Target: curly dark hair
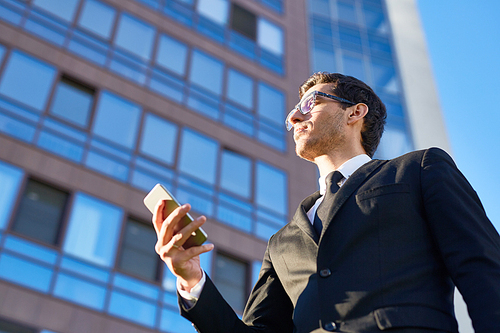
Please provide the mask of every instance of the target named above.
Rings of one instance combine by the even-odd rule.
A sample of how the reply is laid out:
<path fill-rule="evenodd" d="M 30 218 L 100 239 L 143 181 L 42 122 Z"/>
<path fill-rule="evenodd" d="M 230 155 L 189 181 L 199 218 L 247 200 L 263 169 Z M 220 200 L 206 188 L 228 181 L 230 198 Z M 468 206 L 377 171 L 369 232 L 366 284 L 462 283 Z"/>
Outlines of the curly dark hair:
<path fill-rule="evenodd" d="M 337 96 L 351 101 L 355 103 L 365 103 L 368 107 L 368 112 L 364 118 L 363 127 L 361 133 L 361 143 L 367 155 L 373 156 L 379 144 L 384 128 L 386 121 L 387 114 L 385 105 L 370 87 L 363 82 L 353 77 L 344 75 L 338 73 L 318 72 L 309 77 L 300 87 L 299 94 L 301 99 L 305 92 L 315 85 L 325 83 L 333 83 L 332 93 Z M 351 105 L 345 103 L 341 103 L 344 110 Z"/>

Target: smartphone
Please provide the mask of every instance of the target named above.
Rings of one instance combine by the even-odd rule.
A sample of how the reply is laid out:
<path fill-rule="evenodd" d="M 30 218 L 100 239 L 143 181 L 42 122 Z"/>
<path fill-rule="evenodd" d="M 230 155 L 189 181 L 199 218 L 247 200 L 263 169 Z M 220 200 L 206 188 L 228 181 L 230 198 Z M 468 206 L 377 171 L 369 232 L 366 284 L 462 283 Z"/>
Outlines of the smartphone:
<path fill-rule="evenodd" d="M 164 211 L 164 217 L 168 216 L 174 209 L 180 206 L 180 205 L 173 195 L 163 186 L 161 184 L 157 184 L 146 196 L 144 199 L 144 204 L 153 214 L 157 203 L 161 200 L 166 200 Z M 187 249 L 193 246 L 198 246 L 203 244 L 207 239 L 207 235 L 200 227 L 192 233 L 192 234 L 186 241 L 183 245 L 183 248 Z M 180 221 L 182 228 L 186 226 L 193 221 L 193 219 L 188 212 Z"/>

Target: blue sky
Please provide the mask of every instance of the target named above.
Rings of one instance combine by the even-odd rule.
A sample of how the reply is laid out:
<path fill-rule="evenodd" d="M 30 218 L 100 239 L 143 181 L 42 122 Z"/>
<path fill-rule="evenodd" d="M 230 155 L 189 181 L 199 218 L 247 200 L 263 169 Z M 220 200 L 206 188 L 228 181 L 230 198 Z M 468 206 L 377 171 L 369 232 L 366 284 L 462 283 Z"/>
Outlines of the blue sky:
<path fill-rule="evenodd" d="M 435 79 L 455 162 L 477 192 L 490 219 L 500 232 L 500 204 L 499 200 L 500 172 L 500 36 L 500 0 L 417 0 Z"/>

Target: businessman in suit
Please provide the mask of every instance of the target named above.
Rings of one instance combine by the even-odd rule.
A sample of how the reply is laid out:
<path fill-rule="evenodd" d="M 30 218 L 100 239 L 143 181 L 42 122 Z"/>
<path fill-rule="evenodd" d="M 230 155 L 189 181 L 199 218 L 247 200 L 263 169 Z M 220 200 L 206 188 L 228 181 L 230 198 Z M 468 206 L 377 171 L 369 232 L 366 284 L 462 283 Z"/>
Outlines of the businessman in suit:
<path fill-rule="evenodd" d="M 183 250 L 182 245 L 190 233 L 206 221 L 202 216 L 180 231 L 177 222 L 191 207 L 186 204 L 168 216 L 163 216 L 163 202 L 159 203 L 153 220 L 158 236 L 156 250 L 178 279 L 179 301 L 182 315 L 191 320 L 198 330 L 203 333 L 248 332 L 282 333 L 335 332 L 458 332 L 453 306 L 453 286 L 458 287 L 466 302 L 476 333 L 500 332 L 500 237 L 487 217 L 477 195 L 446 153 L 436 148 L 413 152 L 389 161 L 371 159 L 380 140 L 386 117 L 385 107 L 373 90 L 357 79 L 339 74 L 315 73 L 300 87 L 300 103 L 288 115 L 285 126 L 293 132 L 297 155 L 316 164 L 320 173 L 320 190 L 302 201 L 291 221 L 269 240 L 258 281 L 249 298 L 242 320 L 235 314 L 200 267 L 198 255 L 211 250 L 212 244 Z"/>

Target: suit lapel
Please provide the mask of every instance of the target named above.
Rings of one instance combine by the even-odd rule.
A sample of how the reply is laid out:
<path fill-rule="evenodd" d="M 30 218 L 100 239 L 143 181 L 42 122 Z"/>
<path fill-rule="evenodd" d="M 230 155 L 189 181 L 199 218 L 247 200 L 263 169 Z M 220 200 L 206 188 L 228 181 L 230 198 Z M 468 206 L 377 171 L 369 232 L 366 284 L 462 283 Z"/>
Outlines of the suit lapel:
<path fill-rule="evenodd" d="M 325 231 L 328 227 L 331 222 L 338 211 L 346 201 L 359 186 L 379 167 L 387 162 L 386 160 L 372 160 L 362 166 L 351 175 L 344 184 L 334 196 L 331 205 L 327 219 L 323 223 L 323 228 L 322 233 L 320 238 L 324 235 Z"/>
<path fill-rule="evenodd" d="M 296 225 L 306 234 L 315 241 L 316 245 L 318 243 L 319 237 L 315 231 L 307 215 L 307 211 L 313 206 L 316 201 L 320 196 L 319 190 L 311 195 L 305 198 L 299 205 L 290 223 Z"/>

